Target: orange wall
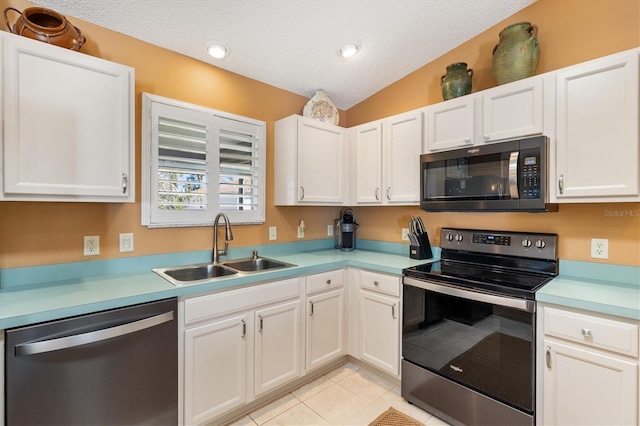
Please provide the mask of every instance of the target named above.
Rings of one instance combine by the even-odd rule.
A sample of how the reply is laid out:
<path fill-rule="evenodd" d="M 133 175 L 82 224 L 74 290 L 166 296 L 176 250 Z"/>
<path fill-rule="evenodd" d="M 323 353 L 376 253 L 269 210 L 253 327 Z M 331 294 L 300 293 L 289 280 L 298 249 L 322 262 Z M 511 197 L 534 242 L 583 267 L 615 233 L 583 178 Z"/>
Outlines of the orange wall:
<path fill-rule="evenodd" d="M 474 91 L 494 86 L 490 56 L 500 30 L 509 23 L 528 20 L 540 26 L 541 61 L 537 72 L 543 72 L 640 45 L 639 16 L 640 8 L 638 0 L 616 0 L 613 8 L 610 0 L 590 0 L 588 9 L 582 0 L 540 0 L 533 5 L 404 78 L 347 111 L 341 111 L 341 125 L 350 126 L 441 101 L 439 81 L 447 64 L 466 60 L 474 70 Z M 168 229 L 148 229 L 140 225 L 140 179 L 136 183 L 136 204 L 0 202 L 0 268 L 14 267 L 209 249 L 212 244 L 212 230 L 208 227 Z M 267 122 L 267 182 L 273 182 L 273 122 L 294 113 L 300 114 L 307 98 L 220 69 L 103 28 L 69 17 L 88 39 L 81 53 L 97 56 L 136 68 L 136 174 L 140 177 L 140 92 L 147 92 L 259 119 Z M 430 235 L 435 235 L 442 226 L 464 226 L 554 232 L 560 233 L 560 258 L 589 261 L 588 245 L 590 237 L 609 238 L 610 263 L 640 266 L 639 218 L 626 216 L 612 217 L 607 211 L 640 208 L 639 203 L 604 205 L 563 205 L 559 214 L 469 214 L 425 213 L 416 208 L 381 207 L 355 208 L 356 218 L 361 225 L 357 237 L 400 243 L 400 231 L 411 215 L 420 215 L 425 219 Z M 338 217 L 340 207 L 273 207 L 273 187 L 267 184 L 267 221 L 264 225 L 235 226 L 233 247 L 268 244 L 268 226 L 278 226 L 278 242 L 296 241 L 296 226 L 302 218 L 307 223 L 306 240 L 326 238 L 326 227 Z M 101 255 L 96 257 L 82 257 L 82 235 L 100 235 Z M 118 253 L 118 233 L 133 232 L 135 251 L 131 253 Z M 24 0 L 0 0 L 0 10 L 10 6 L 20 10 L 33 5 Z"/>
<path fill-rule="evenodd" d="M 541 53 L 537 74 L 543 73 L 617 52 L 640 46 L 640 0 L 538 0 L 537 2 L 375 94 L 347 111 L 347 127 L 353 126 L 442 101 L 440 81 L 448 64 L 465 61 L 474 70 L 473 92 L 496 86 L 491 67 L 493 47 L 497 44 L 499 32 L 509 24 L 528 20 L 539 27 L 538 37 Z M 435 236 L 438 245 L 439 232 L 442 226 L 550 232 L 559 234 L 559 257 L 563 259 L 597 261 L 590 258 L 590 238 L 609 238 L 609 259 L 602 263 L 640 266 L 640 217 L 632 215 L 640 209 L 640 203 L 620 203 L 616 204 L 596 204 L 560 205 L 560 212 L 544 214 L 516 213 L 426 213 L 417 208 L 384 207 L 360 207 L 353 209 L 360 225 L 358 237 L 388 241 L 400 241 L 401 227 L 406 227 L 410 216 L 420 215 L 425 222 L 429 235 Z M 613 212 L 623 212 L 630 209 L 631 215 L 616 216 Z"/>
<path fill-rule="evenodd" d="M 302 218 L 308 226 L 304 234 L 307 240 L 326 238 L 327 225 L 332 224 L 339 214 L 340 208 L 273 207 L 273 189 L 269 182 L 273 182 L 273 137 L 274 121 L 292 114 L 300 114 L 308 98 L 244 77 L 74 18 L 68 17 L 73 24 L 81 29 L 87 40 L 80 52 L 135 67 L 136 173 L 136 204 L 0 202 L 0 268 L 71 262 L 109 258 L 211 249 L 213 236 L 211 227 L 151 229 L 141 226 L 140 184 L 141 92 L 147 92 L 262 120 L 267 123 L 267 222 L 263 225 L 235 226 L 232 247 L 268 244 L 268 226 L 278 226 L 278 242 L 297 241 L 296 227 Z M 100 235 L 100 255 L 89 257 L 82 256 L 83 235 Z M 120 253 L 118 249 L 118 233 L 134 232 L 134 253 Z M 22 10 L 35 5 L 23 0 L 0 0 L 0 11 L 10 6 Z M 11 13 L 9 17 L 12 24 L 15 14 Z M 7 31 L 3 21 L 0 29 Z M 345 124 L 342 110 L 341 125 Z"/>

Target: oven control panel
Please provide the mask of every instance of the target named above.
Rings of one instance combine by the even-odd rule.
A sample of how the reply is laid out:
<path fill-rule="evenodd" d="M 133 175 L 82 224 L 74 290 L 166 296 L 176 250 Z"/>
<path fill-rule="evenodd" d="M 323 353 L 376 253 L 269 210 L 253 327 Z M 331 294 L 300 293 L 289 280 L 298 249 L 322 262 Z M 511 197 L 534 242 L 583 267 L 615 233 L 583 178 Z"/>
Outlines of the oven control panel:
<path fill-rule="evenodd" d="M 471 252 L 485 253 L 553 260 L 557 258 L 557 234 L 539 233 L 530 233 L 506 231 L 493 231 L 466 229 L 443 228 L 441 232 L 441 250 L 461 250 Z"/>
<path fill-rule="evenodd" d="M 496 234 L 489 234 L 473 233 L 473 243 L 480 244 L 489 244 L 507 246 L 511 246 L 511 237 L 506 235 Z"/>

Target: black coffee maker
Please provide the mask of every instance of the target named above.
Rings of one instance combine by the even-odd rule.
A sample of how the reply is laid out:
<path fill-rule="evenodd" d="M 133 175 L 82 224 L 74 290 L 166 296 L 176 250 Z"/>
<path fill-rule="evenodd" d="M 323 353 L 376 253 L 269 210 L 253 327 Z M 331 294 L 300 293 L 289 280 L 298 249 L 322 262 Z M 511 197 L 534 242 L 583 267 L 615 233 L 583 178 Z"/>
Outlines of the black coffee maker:
<path fill-rule="evenodd" d="M 340 219 L 336 219 L 336 248 L 337 248 L 343 251 L 351 251 L 355 249 L 356 245 L 356 231 L 359 226 L 355 221 L 353 211 L 349 208 L 343 208 L 340 215 Z"/>

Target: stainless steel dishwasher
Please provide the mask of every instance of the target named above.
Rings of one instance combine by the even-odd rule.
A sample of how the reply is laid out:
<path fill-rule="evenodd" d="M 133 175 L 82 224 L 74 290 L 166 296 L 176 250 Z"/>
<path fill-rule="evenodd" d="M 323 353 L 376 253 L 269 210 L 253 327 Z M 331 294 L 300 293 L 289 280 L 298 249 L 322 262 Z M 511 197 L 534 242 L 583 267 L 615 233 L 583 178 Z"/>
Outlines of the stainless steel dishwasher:
<path fill-rule="evenodd" d="M 137 425 L 141 424 L 174 425 L 178 424 L 178 370 L 177 299 L 169 299 L 13 329 L 6 331 L 6 412 L 6 425 Z"/>

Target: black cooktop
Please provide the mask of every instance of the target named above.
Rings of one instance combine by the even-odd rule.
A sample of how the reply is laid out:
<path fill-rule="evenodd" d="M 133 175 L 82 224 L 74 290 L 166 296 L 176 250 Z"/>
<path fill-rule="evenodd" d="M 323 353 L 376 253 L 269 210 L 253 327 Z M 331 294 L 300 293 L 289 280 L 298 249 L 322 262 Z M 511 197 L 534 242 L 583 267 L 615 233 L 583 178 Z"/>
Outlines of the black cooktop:
<path fill-rule="evenodd" d="M 409 268 L 403 270 L 403 274 L 409 277 L 438 283 L 458 286 L 480 291 L 534 300 L 536 291 L 558 274 L 557 246 L 557 234 L 444 228 L 441 231 L 440 245 L 441 249 L 441 260 Z"/>
<path fill-rule="evenodd" d="M 452 261 L 441 260 L 435 262 L 416 266 L 404 269 L 402 274 L 414 278 L 433 281 L 444 284 L 449 284 L 477 290 L 535 300 L 535 292 L 555 276 L 536 272 L 520 271 L 486 265 L 468 264 Z"/>

